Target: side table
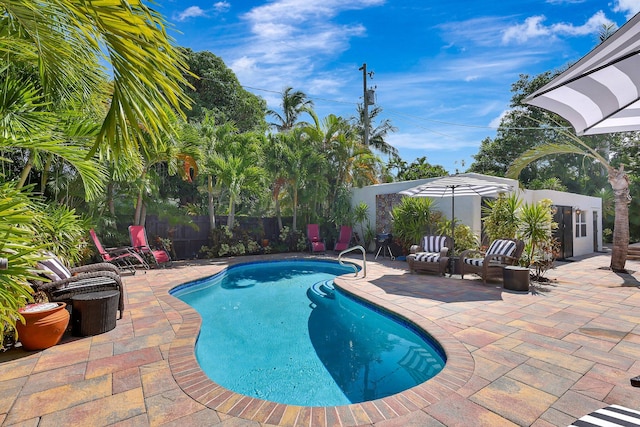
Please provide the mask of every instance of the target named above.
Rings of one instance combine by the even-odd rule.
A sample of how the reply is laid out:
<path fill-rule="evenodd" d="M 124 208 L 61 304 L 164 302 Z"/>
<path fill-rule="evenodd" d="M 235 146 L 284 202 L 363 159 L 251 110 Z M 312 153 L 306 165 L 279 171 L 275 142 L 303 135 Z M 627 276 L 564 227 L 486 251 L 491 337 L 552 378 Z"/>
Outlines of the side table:
<path fill-rule="evenodd" d="M 115 290 L 108 290 L 75 295 L 72 298 L 72 334 L 76 336 L 88 336 L 100 334 L 111 330 L 115 328 L 119 297 L 119 291 Z"/>
<path fill-rule="evenodd" d="M 509 290 L 516 291 L 529 292 L 529 280 L 530 272 L 529 268 L 525 267 L 513 266 L 507 266 L 503 268 L 503 288 Z"/>

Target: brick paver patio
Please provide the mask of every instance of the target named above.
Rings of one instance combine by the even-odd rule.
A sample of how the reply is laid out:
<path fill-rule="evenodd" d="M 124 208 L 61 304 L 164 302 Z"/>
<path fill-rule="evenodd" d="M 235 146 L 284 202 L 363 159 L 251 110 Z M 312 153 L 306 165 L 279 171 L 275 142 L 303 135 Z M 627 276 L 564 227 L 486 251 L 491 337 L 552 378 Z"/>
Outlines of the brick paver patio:
<path fill-rule="evenodd" d="M 319 426 L 346 425 L 407 426 L 565 426 L 589 412 L 614 403 L 640 410 L 640 389 L 630 386 L 630 378 L 640 374 L 640 262 L 627 261 L 627 267 L 633 274 L 617 274 L 602 268 L 609 265 L 609 255 L 602 254 L 560 265 L 548 273 L 551 283 L 533 288 L 528 294 L 504 291 L 500 282 L 484 284 L 479 280 L 408 274 L 406 262 L 394 261 L 369 262 L 367 279 L 348 277 L 336 278 L 336 285 L 403 316 L 428 331 L 441 342 L 448 356 L 446 368 L 432 380 L 395 396 L 361 404 L 324 408 L 311 408 L 277 404 L 239 395 L 215 385 L 199 369 L 192 351 L 200 324 L 199 315 L 166 292 L 176 285 L 220 271 L 230 263 L 283 258 L 279 256 L 174 263 L 174 267 L 126 276 L 126 314 L 113 331 L 92 337 L 80 338 L 65 336 L 60 344 L 44 351 L 26 352 L 19 348 L 0 354 L 0 424 L 43 427 L 51 425 L 190 426 L 230 425 L 235 426 Z"/>

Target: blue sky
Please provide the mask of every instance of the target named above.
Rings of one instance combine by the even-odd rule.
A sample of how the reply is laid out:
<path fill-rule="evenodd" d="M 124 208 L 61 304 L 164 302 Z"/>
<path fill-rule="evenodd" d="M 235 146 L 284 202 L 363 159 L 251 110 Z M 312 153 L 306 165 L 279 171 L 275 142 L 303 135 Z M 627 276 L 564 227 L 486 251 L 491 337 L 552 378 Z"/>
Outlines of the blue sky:
<path fill-rule="evenodd" d="M 407 163 L 425 155 L 431 164 L 440 164 L 452 173 L 464 170 L 471 164 L 483 138 L 495 136 L 495 130 L 510 101 L 511 87 L 521 74 L 535 75 L 548 70 L 554 70 L 579 59 L 596 45 L 598 32 L 603 23 L 612 23 L 619 27 L 640 10 L 640 0 L 595 1 L 591 0 L 531 0 L 488 2 L 466 0 L 455 2 L 424 0 L 299 0 L 243 1 L 158 0 L 154 7 L 175 27 L 169 31 L 179 45 L 216 54 L 234 71 L 243 86 L 266 100 L 270 108 L 279 109 L 279 94 L 287 85 L 304 92 L 313 100 L 320 119 L 333 113 L 348 118 L 355 115 L 357 103 L 362 103 L 363 77 L 359 69 L 364 62 L 374 74 L 368 85 L 375 88 L 377 105 L 383 109 L 382 117 L 390 119 L 398 130 L 387 139 L 398 151 Z"/>

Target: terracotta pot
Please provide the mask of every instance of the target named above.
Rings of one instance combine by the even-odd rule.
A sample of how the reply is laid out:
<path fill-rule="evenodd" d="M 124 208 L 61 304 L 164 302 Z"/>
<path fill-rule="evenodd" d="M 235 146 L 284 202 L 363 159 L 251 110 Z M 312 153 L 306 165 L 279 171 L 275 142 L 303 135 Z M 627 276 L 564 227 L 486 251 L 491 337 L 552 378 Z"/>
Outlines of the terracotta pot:
<path fill-rule="evenodd" d="M 19 340 L 22 344 L 23 349 L 29 351 L 45 349 L 55 345 L 59 342 L 67 327 L 69 322 L 69 313 L 65 308 L 67 303 L 60 302 L 56 303 L 50 303 L 30 304 L 19 310 L 24 318 L 26 323 L 18 322 L 16 326 Z"/>

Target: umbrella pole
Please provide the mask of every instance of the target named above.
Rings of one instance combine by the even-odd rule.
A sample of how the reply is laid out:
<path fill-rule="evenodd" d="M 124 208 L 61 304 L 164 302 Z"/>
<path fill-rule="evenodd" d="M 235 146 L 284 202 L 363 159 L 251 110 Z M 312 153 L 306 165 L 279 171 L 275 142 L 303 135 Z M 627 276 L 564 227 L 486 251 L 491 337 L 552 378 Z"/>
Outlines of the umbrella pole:
<path fill-rule="evenodd" d="M 451 251 L 452 255 L 454 255 L 455 245 L 455 218 L 454 214 L 455 202 L 455 186 L 452 186 L 452 207 L 451 212 L 452 232 L 451 237 L 452 241 L 452 245 L 453 247 Z"/>

